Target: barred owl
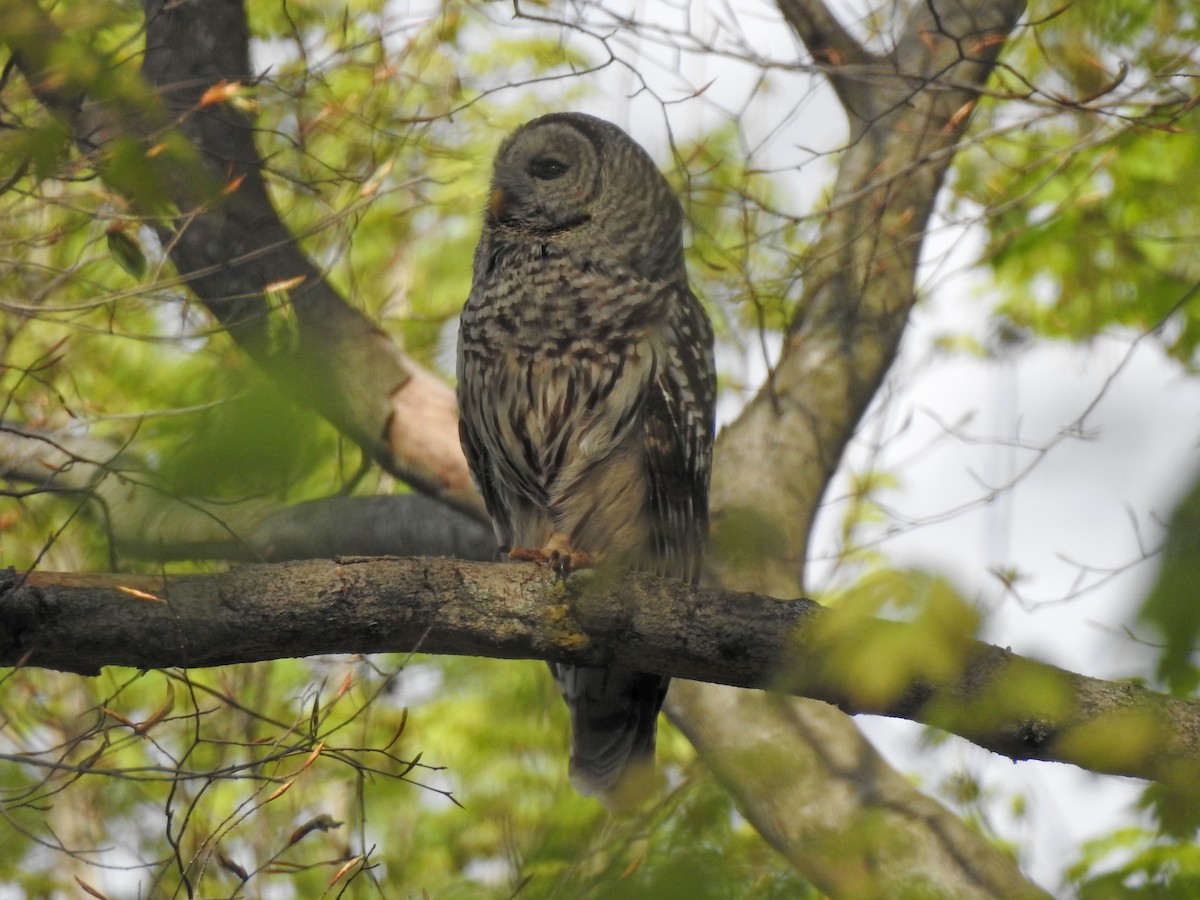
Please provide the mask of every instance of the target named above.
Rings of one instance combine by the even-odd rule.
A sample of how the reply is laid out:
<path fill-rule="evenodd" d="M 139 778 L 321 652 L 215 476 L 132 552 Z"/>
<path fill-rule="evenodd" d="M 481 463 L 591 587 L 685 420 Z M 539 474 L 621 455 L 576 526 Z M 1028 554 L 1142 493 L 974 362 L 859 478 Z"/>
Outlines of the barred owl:
<path fill-rule="evenodd" d="M 647 153 L 617 126 L 584 114 L 562 113 L 537 118 L 511 133 L 498 151 L 482 233 L 474 258 L 473 284 L 461 317 L 457 367 L 462 445 L 502 546 L 511 548 L 510 558 L 578 563 L 595 559 L 696 582 L 706 535 L 715 389 L 711 325 L 688 285 L 682 252 L 682 207 Z M 670 679 L 637 671 L 551 664 L 572 722 L 571 779 L 577 789 L 618 806 L 642 791 L 653 768 L 656 721 Z"/>

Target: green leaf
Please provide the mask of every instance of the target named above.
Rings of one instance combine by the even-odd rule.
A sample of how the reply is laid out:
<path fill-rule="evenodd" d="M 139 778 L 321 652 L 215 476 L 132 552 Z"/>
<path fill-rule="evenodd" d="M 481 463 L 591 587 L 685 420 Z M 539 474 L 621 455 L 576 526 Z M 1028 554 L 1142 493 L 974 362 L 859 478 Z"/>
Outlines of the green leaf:
<path fill-rule="evenodd" d="M 145 276 L 148 266 L 146 257 L 140 243 L 126 231 L 122 225 L 116 225 L 108 229 L 106 233 L 106 239 L 109 251 L 116 262 L 129 274 L 139 280 Z"/>
<path fill-rule="evenodd" d="M 1200 582 L 1200 480 L 1197 480 L 1175 508 L 1171 518 L 1157 577 L 1141 608 L 1140 619 L 1157 630 L 1162 642 L 1157 675 L 1166 682 L 1174 693 L 1187 696 L 1193 694 L 1200 685 L 1200 672 L 1194 654 L 1200 643 L 1200 605 L 1196 598 L 1196 589 Z"/>

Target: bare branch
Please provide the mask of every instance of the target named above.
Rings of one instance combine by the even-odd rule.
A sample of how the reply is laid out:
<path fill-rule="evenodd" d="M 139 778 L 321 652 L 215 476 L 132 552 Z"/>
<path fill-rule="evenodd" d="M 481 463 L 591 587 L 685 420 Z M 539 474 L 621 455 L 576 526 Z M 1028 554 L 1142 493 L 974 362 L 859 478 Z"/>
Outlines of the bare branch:
<path fill-rule="evenodd" d="M 139 465 L 121 457 L 121 451 L 106 441 L 51 433 L 0 422 L 0 478 L 30 485 L 36 488 L 68 492 L 86 492 L 91 490 L 109 473 L 127 467 Z"/>

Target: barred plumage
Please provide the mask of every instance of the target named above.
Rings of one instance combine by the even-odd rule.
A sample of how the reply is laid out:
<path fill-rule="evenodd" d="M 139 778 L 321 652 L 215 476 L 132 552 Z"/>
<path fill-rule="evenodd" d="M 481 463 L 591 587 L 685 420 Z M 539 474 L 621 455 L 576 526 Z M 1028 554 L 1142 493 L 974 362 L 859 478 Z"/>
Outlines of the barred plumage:
<path fill-rule="evenodd" d="M 520 127 L 502 144 L 495 161 L 491 200 L 475 256 L 473 285 L 460 322 L 458 381 L 462 445 L 502 545 L 537 551 L 587 555 L 696 582 L 708 525 L 707 506 L 715 392 L 711 324 L 688 286 L 682 252 L 681 205 L 647 153 L 618 127 L 590 116 L 568 113 L 545 116 Z M 573 719 L 572 780 L 580 790 L 618 803 L 653 759 L 656 720 L 669 679 L 635 671 L 551 665 Z"/>

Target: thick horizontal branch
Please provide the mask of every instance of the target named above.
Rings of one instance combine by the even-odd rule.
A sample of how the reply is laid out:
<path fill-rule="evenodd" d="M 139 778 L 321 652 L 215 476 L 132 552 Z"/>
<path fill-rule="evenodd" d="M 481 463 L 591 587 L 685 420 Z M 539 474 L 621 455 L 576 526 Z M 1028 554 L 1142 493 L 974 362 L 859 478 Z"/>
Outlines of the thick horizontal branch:
<path fill-rule="evenodd" d="M 542 659 L 591 665 L 631 667 L 694 680 L 781 691 L 833 703 L 845 711 L 900 717 L 937 726 L 1013 759 L 1057 760 L 1105 773 L 1173 781 L 1200 776 L 1200 704 L 1161 695 L 1132 684 L 1100 681 L 1032 661 L 968 637 L 931 634 L 912 625 L 876 619 L 853 619 L 808 600 L 783 601 L 753 594 L 701 589 L 643 574 L 578 573 L 563 585 L 543 570 L 527 566 L 472 563 L 446 559 L 358 558 L 239 568 L 224 574 L 164 577 L 10 572 L 0 594 L 0 665 L 23 665 L 94 674 L 103 666 L 192 667 L 345 652 L 413 652 Z"/>

